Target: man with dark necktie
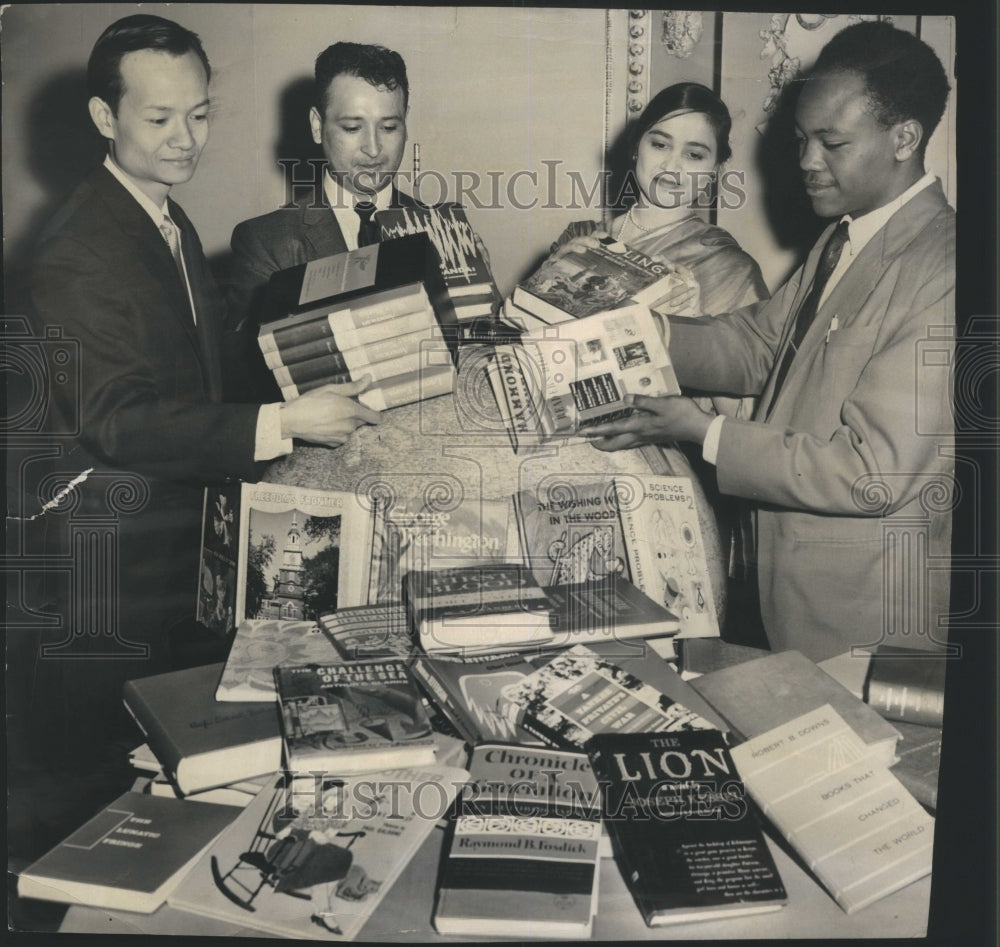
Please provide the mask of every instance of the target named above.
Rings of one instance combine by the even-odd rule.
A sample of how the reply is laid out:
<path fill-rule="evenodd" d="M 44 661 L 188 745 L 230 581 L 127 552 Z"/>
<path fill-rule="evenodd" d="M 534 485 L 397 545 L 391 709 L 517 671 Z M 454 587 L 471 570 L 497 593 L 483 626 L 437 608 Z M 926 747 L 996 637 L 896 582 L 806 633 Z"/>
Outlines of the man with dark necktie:
<path fill-rule="evenodd" d="M 228 296 L 231 317 L 243 327 L 242 363 L 234 365 L 228 381 L 241 396 L 266 394 L 277 397 L 278 388 L 256 345 L 262 295 L 270 276 L 280 270 L 379 241 L 379 227 L 373 216 L 377 210 L 416 204 L 415 200 L 394 186 L 394 176 L 400 165 L 407 138 L 406 123 L 409 89 L 404 61 L 398 53 L 380 46 L 338 42 L 325 49 L 316 60 L 314 99 L 308 118 L 313 139 L 321 147 L 327 162 L 321 200 L 313 192 L 297 206 L 283 208 L 238 224 L 232 235 L 233 267 Z"/>
<path fill-rule="evenodd" d="M 949 89 L 942 64 L 926 43 L 882 21 L 849 25 L 826 45 L 800 92 L 795 112 L 801 171 L 814 211 L 832 221 L 805 262 L 770 300 L 726 315 L 669 320 L 669 348 L 681 385 L 702 391 L 761 396 L 756 416 L 750 421 L 706 415 L 690 398 L 636 398 L 633 417 L 588 431 L 598 449 L 613 450 L 676 439 L 701 444 L 706 460 L 716 465 L 720 490 L 757 503 L 758 570 L 762 617 L 772 649 L 796 648 L 816 660 L 883 640 L 934 650 L 947 635 L 952 482 L 950 381 L 948 371 L 926 367 L 950 364 L 955 318 L 954 214 L 937 180 L 924 169 L 925 146 L 943 114 Z"/>
<path fill-rule="evenodd" d="M 292 451 L 293 437 L 336 447 L 361 424 L 378 422 L 378 415 L 355 400 L 367 382 L 326 386 L 287 403 L 222 403 L 222 353 L 228 342 L 222 298 L 213 283 L 197 233 L 182 209 L 168 197 L 172 187 L 192 178 L 208 137 L 210 64 L 197 35 L 164 18 L 141 14 L 116 21 L 96 41 L 88 65 L 89 114 L 109 146 L 105 160 L 80 184 L 43 233 L 31 273 L 30 300 L 40 333 L 56 332 L 80 344 L 79 401 L 68 386 L 57 387 L 55 409 L 80 430 L 70 449 L 56 461 L 60 482 L 76 482 L 65 505 L 48 515 L 104 522 L 114 541 L 93 550 L 88 566 L 103 582 L 56 588 L 51 594 L 73 647 L 51 648 L 32 671 L 36 702 L 29 715 L 45 738 L 36 742 L 52 766 L 94 763 L 97 744 L 125 731 L 120 689 L 124 680 L 168 669 L 173 630 L 194 616 L 204 484 L 258 479 L 264 462 Z"/>

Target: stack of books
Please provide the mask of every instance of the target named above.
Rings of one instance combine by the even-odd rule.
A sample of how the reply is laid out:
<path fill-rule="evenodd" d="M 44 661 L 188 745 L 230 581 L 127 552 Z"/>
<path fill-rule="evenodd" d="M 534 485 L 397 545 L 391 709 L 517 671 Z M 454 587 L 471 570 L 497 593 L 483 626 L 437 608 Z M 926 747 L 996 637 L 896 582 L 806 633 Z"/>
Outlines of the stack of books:
<path fill-rule="evenodd" d="M 454 379 L 454 353 L 457 342 L 457 318 L 440 267 L 436 250 L 426 234 L 418 233 L 303 264 L 272 275 L 265 298 L 265 320 L 259 329 L 258 344 L 286 400 L 329 383 L 344 383 L 369 375 L 374 384 L 358 398 L 372 409 L 381 410 L 451 392 Z"/>

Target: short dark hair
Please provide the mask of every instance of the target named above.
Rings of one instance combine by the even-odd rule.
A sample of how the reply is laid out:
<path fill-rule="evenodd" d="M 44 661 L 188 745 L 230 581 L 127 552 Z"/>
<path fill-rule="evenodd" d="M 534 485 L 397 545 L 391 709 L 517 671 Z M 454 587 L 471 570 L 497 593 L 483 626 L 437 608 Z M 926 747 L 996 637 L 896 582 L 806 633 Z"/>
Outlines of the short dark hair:
<path fill-rule="evenodd" d="M 824 75 L 840 72 L 852 72 L 860 75 L 866 86 L 869 112 L 884 129 L 912 118 L 922 124 L 923 136 L 919 150 L 921 154 L 943 115 L 950 87 L 941 61 L 931 47 L 911 33 L 898 29 L 884 21 L 864 21 L 845 28 L 832 38 L 821 51 L 811 74 Z"/>
<path fill-rule="evenodd" d="M 168 19 L 148 14 L 137 14 L 120 19 L 105 29 L 95 44 L 89 58 L 87 70 L 87 82 L 88 94 L 102 99 L 116 116 L 124 88 L 124 81 L 121 74 L 121 60 L 128 53 L 148 49 L 163 51 L 177 57 L 193 51 L 204 66 L 207 80 L 211 78 L 210 63 L 197 34 Z"/>
<path fill-rule="evenodd" d="M 702 84 L 691 82 L 681 82 L 664 88 L 652 98 L 633 127 L 632 134 L 632 150 L 634 154 L 643 135 L 669 114 L 682 110 L 703 113 L 715 133 L 717 159 L 719 163 L 725 162 L 732 155 L 729 139 L 732 121 L 728 108 L 718 95 Z"/>
<path fill-rule="evenodd" d="M 329 86 L 335 77 L 342 74 L 352 75 L 363 79 L 376 87 L 383 87 L 391 91 L 402 88 L 404 100 L 404 109 L 408 108 L 409 87 L 404 60 L 399 53 L 380 45 L 371 45 L 348 42 L 337 42 L 326 49 L 317 57 L 315 65 L 315 80 L 314 103 L 321 114 L 325 113 Z"/>

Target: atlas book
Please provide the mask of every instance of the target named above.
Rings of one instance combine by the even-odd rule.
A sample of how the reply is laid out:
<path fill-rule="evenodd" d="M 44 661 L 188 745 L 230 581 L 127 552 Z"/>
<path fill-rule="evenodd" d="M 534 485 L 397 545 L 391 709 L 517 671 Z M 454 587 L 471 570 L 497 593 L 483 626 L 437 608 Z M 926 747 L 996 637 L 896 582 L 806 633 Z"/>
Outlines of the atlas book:
<path fill-rule="evenodd" d="M 474 319 L 493 317 L 499 297 L 488 263 L 482 251 L 481 242 L 472 228 L 464 208 L 457 204 L 442 204 L 434 207 L 424 206 L 393 208 L 377 212 L 376 221 L 380 224 L 382 241 L 416 233 L 427 233 L 438 255 L 442 275 L 458 321 L 464 324 Z"/>
<path fill-rule="evenodd" d="M 665 343 L 649 309 L 638 305 L 593 315 L 528 333 L 522 339 L 516 361 L 523 378 L 520 388 L 532 399 L 533 409 L 529 416 L 538 418 L 538 438 L 544 442 L 578 435 L 585 428 L 630 416 L 634 410 L 629 399 L 632 395 L 657 396 L 679 394 L 680 390 Z M 498 401 L 501 416 L 508 412 Z"/>
<path fill-rule="evenodd" d="M 513 503 L 525 561 L 542 586 L 593 581 L 616 575 L 626 579 L 677 616 L 680 628 L 678 638 L 719 636 L 719 627 L 694 492 L 690 478 L 620 473 L 595 482 L 590 475 L 552 474 L 543 476 L 532 490 L 515 493 Z"/>
<path fill-rule="evenodd" d="M 586 646 L 578 644 L 557 655 L 525 680 L 503 687 L 500 696 L 500 709 L 510 720 L 555 748 L 582 751 L 590 737 L 598 733 L 664 733 L 700 729 L 714 729 L 713 723 Z"/>
<path fill-rule="evenodd" d="M 123 688 L 123 702 L 144 734 L 148 745 L 162 765 L 164 773 L 184 795 L 277 771 L 281 765 L 281 737 L 274 703 L 222 703 L 214 700 L 223 665 L 212 664 L 127 681 Z"/>
<path fill-rule="evenodd" d="M 359 494 L 261 482 L 241 485 L 238 540 L 236 610 L 235 621 L 271 619 L 287 621 L 314 621 L 322 614 L 347 606 L 367 604 L 370 557 L 359 552 L 371 548 L 378 529 L 378 501 Z M 352 551 L 341 556 L 342 546 Z"/>
<path fill-rule="evenodd" d="M 202 805 L 130 791 L 116 799 L 65 840 L 21 873 L 16 884 L 21 897 L 148 914 L 156 910 L 218 835 L 242 812 L 238 807 L 222 805 Z"/>
<path fill-rule="evenodd" d="M 786 892 L 723 735 L 714 729 L 673 733 L 598 733 L 587 742 L 587 753 L 603 790 L 604 818 L 619 869 L 648 927 L 778 911 L 787 901 Z"/>
<path fill-rule="evenodd" d="M 512 722 L 500 711 L 499 698 L 503 687 L 522 681 L 536 670 L 521 653 L 514 652 L 509 654 L 469 656 L 461 660 L 443 656 L 418 655 L 410 667 L 411 672 L 440 711 L 451 723 L 465 741 L 472 746 L 485 742 L 510 742 L 526 745 L 542 745 L 540 740 Z"/>
<path fill-rule="evenodd" d="M 758 735 L 732 750 L 732 756 L 752 798 L 846 912 L 853 913 L 931 872 L 934 820 L 829 703 Z"/>
<path fill-rule="evenodd" d="M 686 282 L 664 259 L 650 256 L 611 238 L 602 238 L 593 245 L 551 257 L 530 277 L 518 284 L 512 296 L 515 305 L 551 325 L 570 319 L 577 319 L 636 303 L 653 306 Z"/>
<path fill-rule="evenodd" d="M 694 678 L 690 683 L 718 712 L 738 735 L 748 740 L 804 714 L 828 703 L 834 708 L 886 767 L 895 762 L 899 730 L 798 651 L 791 650 L 766 656 Z"/>
<path fill-rule="evenodd" d="M 888 720 L 938 727 L 943 726 L 946 659 L 944 654 L 885 645 L 880 645 L 871 657 L 864 692 L 866 702 Z"/>
<path fill-rule="evenodd" d="M 483 744 L 473 749 L 469 783 L 457 804 L 442 857 L 433 920 L 437 932 L 450 935 L 561 938 L 589 938 L 597 905 L 601 829 L 598 785 L 585 754 L 526 748 L 510 744 Z"/>
<path fill-rule="evenodd" d="M 610 641 L 673 635 L 679 629 L 676 617 L 624 579 L 541 587 L 525 566 L 486 563 L 478 566 L 408 572 L 403 578 L 403 595 L 413 635 L 423 653 L 470 654 L 564 647 L 581 640 Z"/>
<path fill-rule="evenodd" d="M 296 773 L 323 771 L 336 775 L 348 775 L 406 766 L 433 764 L 436 753 L 433 732 L 418 689 L 403 660 L 395 658 L 324 665 L 287 666 L 274 668 L 287 769 Z"/>
<path fill-rule="evenodd" d="M 444 815 L 469 775 L 463 768 L 434 765 L 335 778 L 316 773 L 259 794 L 201 858 L 168 900 L 172 907 L 282 937 L 326 941 L 348 941 L 357 938 L 366 923 L 391 894 L 395 882 Z M 433 786 L 434 792 L 415 792 L 415 788 Z"/>

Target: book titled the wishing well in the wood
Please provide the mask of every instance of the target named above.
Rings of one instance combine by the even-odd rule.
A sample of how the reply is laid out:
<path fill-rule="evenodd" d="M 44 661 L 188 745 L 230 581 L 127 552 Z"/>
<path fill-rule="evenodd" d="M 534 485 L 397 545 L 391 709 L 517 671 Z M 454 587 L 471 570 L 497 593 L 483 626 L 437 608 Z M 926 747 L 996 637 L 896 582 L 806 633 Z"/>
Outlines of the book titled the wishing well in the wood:
<path fill-rule="evenodd" d="M 553 746 L 581 751 L 590 737 L 597 733 L 672 732 L 695 729 L 712 729 L 712 723 L 674 699 L 622 669 L 611 660 L 580 644 L 562 652 L 525 680 L 508 686 L 501 691 L 500 706 L 509 719 Z"/>
<path fill-rule="evenodd" d="M 663 259 L 652 257 L 611 238 L 604 238 L 589 246 L 551 257 L 530 277 L 519 284 L 512 295 L 515 305 L 548 323 L 558 323 L 570 318 L 581 318 L 636 302 L 653 305 L 686 281 Z"/>
<path fill-rule="evenodd" d="M 527 748 L 511 744 L 483 744 L 473 749 L 469 783 L 458 802 L 442 859 L 433 918 L 436 930 L 441 934 L 522 937 L 589 938 L 597 906 L 598 868 L 601 831 L 598 786 L 585 754 Z"/>
<path fill-rule="evenodd" d="M 325 771 L 339 776 L 406 766 L 418 766 L 435 762 L 436 748 L 433 732 L 418 689 L 403 661 L 397 657 L 337 664 L 277 667 L 275 673 L 287 768 L 294 772 Z"/>
<path fill-rule="evenodd" d="M 240 814 L 240 808 L 226 805 L 205 805 L 129 791 L 114 801 L 20 875 L 17 889 L 21 897 L 144 913 L 155 912 L 212 840 Z"/>
<path fill-rule="evenodd" d="M 673 733 L 598 734 L 588 741 L 587 750 L 604 795 L 604 819 L 621 874 L 648 926 L 654 926 L 775 911 L 786 902 L 786 892 L 721 732 L 712 729 Z"/>

